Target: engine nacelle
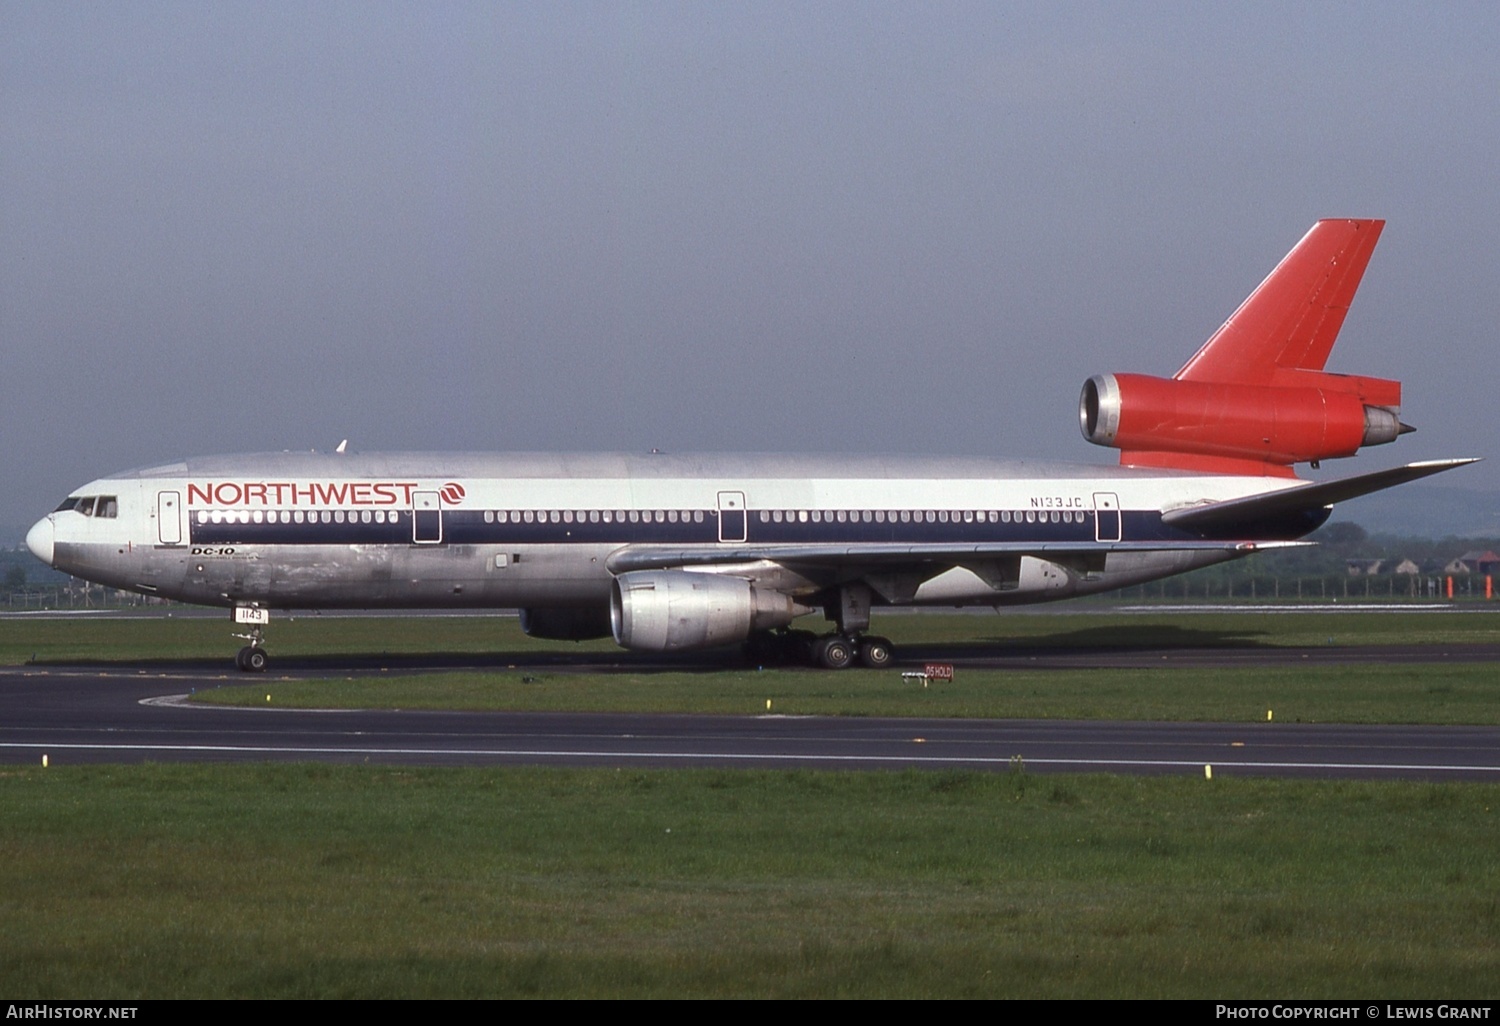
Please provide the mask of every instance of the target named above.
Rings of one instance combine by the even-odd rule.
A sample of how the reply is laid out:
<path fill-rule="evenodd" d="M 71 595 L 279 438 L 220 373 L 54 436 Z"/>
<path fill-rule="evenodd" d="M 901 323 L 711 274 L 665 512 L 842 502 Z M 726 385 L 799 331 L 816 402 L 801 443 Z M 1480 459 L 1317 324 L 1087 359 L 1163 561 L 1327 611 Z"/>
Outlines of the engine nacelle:
<path fill-rule="evenodd" d="M 750 581 L 738 577 L 674 570 L 628 572 L 613 581 L 610 611 L 613 639 L 622 647 L 653 651 L 672 651 L 732 644 L 745 640 L 752 631 L 787 625 L 797 616 L 809 611 L 783 593 L 755 587 Z"/>
<path fill-rule="evenodd" d="M 1357 392 L 1313 385 L 1247 385 L 1165 379 L 1135 374 L 1104 374 L 1090 378 L 1084 385 L 1080 401 L 1080 427 L 1089 442 L 1133 452 L 1174 453 L 1287 465 L 1353 455 L 1362 446 L 1388 443 L 1407 430 L 1394 407 L 1371 404 Z M 1337 376 L 1312 374 L 1310 380 L 1338 382 Z M 1400 386 L 1375 379 L 1347 379 L 1353 382 Z"/>
<path fill-rule="evenodd" d="M 524 608 L 520 610 L 520 625 L 526 635 L 542 639 L 579 641 L 607 637 L 611 634 L 610 614 L 606 608 L 600 607 L 542 607 Z"/>

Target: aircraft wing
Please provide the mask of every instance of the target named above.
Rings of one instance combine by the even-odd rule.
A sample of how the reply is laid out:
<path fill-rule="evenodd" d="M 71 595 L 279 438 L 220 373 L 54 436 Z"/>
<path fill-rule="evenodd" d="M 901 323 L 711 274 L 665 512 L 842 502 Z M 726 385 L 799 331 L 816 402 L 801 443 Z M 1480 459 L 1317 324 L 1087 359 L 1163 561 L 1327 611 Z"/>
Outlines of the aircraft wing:
<path fill-rule="evenodd" d="M 1294 541 L 1213 540 L 1189 541 L 1111 542 L 1011 542 L 956 544 L 871 543 L 848 545 L 764 545 L 748 544 L 690 547 L 627 546 L 610 554 L 605 565 L 614 574 L 643 570 L 740 564 L 768 561 L 788 566 L 879 567 L 921 565 L 960 565 L 967 561 L 1026 555 L 1055 559 L 1115 552 L 1212 551 L 1241 553 L 1314 544 Z"/>
<path fill-rule="evenodd" d="M 1168 511 L 1162 515 L 1163 524 L 1194 531 L 1217 532 L 1253 531 L 1254 524 L 1318 509 L 1475 462 L 1476 457 L 1418 462 L 1399 467 L 1327 482 L 1313 482 L 1261 494 Z"/>

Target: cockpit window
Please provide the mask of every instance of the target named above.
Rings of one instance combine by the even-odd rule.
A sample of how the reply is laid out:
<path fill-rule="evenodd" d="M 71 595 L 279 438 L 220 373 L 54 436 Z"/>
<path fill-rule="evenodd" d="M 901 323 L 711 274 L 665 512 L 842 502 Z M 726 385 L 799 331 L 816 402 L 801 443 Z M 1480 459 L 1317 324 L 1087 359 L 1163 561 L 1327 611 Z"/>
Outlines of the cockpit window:
<path fill-rule="evenodd" d="M 116 518 L 118 510 L 117 496 L 86 496 L 84 497 L 70 497 L 61 504 L 54 512 L 72 510 L 90 517 Z"/>

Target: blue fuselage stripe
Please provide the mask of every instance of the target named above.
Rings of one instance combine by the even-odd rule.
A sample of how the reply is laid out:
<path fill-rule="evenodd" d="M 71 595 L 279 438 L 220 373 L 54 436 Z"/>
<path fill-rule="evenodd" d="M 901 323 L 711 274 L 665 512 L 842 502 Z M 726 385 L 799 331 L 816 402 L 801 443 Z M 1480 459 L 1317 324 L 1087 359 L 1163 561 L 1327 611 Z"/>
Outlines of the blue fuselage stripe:
<path fill-rule="evenodd" d="M 1093 512 L 1085 514 L 1082 522 L 1025 522 L 1018 518 L 1010 523 L 985 521 L 961 522 L 819 522 L 792 520 L 761 522 L 752 510 L 743 544 L 984 543 L 1095 541 L 1096 531 Z M 481 511 L 443 510 L 441 536 L 442 543 L 504 546 L 552 544 L 655 544 L 698 545 L 719 543 L 717 511 L 707 511 L 701 522 L 687 517 L 675 523 L 613 522 L 486 522 Z M 189 538 L 191 545 L 390 545 L 413 544 L 412 512 L 402 510 L 383 523 L 358 521 L 285 523 L 191 520 Z M 1184 540 L 1199 536 L 1164 526 L 1156 511 L 1127 511 L 1122 513 L 1122 538 L 1133 541 Z"/>

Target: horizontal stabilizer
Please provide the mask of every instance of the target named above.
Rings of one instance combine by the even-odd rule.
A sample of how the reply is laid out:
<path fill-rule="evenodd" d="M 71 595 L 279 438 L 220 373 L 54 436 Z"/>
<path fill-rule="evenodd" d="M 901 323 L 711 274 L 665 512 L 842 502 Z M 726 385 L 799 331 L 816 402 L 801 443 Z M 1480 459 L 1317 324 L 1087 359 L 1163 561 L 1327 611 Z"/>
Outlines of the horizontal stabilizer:
<path fill-rule="evenodd" d="M 1169 511 L 1163 514 L 1163 523 L 1188 530 L 1217 532 L 1248 528 L 1247 533 L 1253 535 L 1253 525 L 1257 522 L 1318 509 L 1479 461 L 1473 458 L 1417 462 L 1404 466 L 1327 482 L 1311 482 L 1293 487 L 1236 499 Z"/>

